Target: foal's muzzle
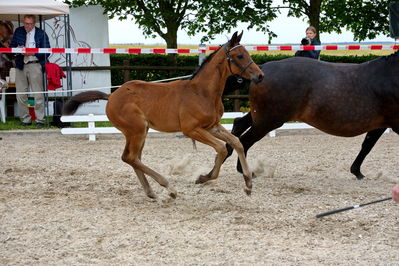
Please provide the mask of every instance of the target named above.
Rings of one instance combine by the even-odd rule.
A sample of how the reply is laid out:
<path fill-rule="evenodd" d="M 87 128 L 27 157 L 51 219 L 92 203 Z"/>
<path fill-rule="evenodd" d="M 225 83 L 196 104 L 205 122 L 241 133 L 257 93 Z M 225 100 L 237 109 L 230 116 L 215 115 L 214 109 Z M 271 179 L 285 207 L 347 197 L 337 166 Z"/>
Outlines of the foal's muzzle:
<path fill-rule="evenodd" d="M 264 73 L 261 71 L 262 72 L 257 75 L 252 75 L 251 73 L 251 77 L 253 82 L 258 83 L 262 81 L 264 77 Z"/>

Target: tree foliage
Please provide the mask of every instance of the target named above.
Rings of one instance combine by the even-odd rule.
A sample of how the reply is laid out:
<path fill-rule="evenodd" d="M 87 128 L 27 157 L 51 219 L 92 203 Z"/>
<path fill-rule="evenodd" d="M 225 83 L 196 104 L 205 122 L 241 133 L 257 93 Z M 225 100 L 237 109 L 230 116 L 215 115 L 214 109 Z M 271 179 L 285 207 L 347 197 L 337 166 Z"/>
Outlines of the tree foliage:
<path fill-rule="evenodd" d="M 218 34 L 231 31 L 236 28 L 239 22 L 244 22 L 248 25 L 247 29 L 254 29 L 268 34 L 270 43 L 272 38 L 278 36 L 269 29 L 268 23 L 277 17 L 281 10 L 288 9 L 288 16 L 306 19 L 310 25 L 315 26 L 318 32 L 341 32 L 343 28 L 353 32 L 355 40 L 373 39 L 379 34 L 389 35 L 389 1 L 375 0 L 280 0 L 281 5 L 274 5 L 273 0 L 145 0 L 65 0 L 65 2 L 74 7 L 85 5 L 101 5 L 110 18 L 117 17 L 121 20 L 127 19 L 131 15 L 145 35 L 152 38 L 158 35 L 165 40 L 168 48 L 176 48 L 178 30 L 184 30 L 191 36 L 200 34 L 203 41 L 208 41 Z"/>
<path fill-rule="evenodd" d="M 389 35 L 389 1 L 375 0 L 311 0 L 307 1 L 303 0 L 283 0 L 283 5 L 278 8 L 289 8 L 288 16 L 300 18 L 306 17 L 309 23 L 314 26 L 320 32 L 334 32 L 341 33 L 343 28 L 353 32 L 355 40 L 361 41 L 367 39 L 373 39 L 379 34 Z"/>
<path fill-rule="evenodd" d="M 330 32 L 334 31 L 340 33 L 342 29 L 346 29 L 352 32 L 354 35 L 355 40 L 374 39 L 377 35 L 382 34 L 388 36 L 389 34 L 389 1 L 375 0 L 327 0 L 323 5 L 323 16 L 321 17 L 320 30 L 324 32 Z"/>
<path fill-rule="evenodd" d="M 212 0 L 66 0 L 65 2 L 74 7 L 85 5 L 101 5 L 110 18 L 117 17 L 121 20 L 127 19 L 131 14 L 145 35 L 151 37 L 158 35 L 166 41 L 168 48 L 177 48 L 177 34 L 178 30 L 185 30 L 191 36 L 202 34 L 202 41 L 206 41 L 213 38 L 217 34 L 232 30 L 236 27 L 238 22 L 248 22 L 248 28 L 254 28 L 268 33 L 270 37 L 277 36 L 267 27 L 267 22 L 273 19 L 277 16 L 270 7 L 272 0 L 222 0 L 216 1 Z"/>

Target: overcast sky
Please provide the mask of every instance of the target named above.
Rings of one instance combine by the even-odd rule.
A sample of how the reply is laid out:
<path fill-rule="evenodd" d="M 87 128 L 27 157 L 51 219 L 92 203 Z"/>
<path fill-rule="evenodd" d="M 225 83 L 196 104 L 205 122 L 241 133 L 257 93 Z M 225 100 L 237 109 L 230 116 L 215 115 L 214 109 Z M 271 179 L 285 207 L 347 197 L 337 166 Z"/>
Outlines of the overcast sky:
<path fill-rule="evenodd" d="M 138 26 L 131 20 L 120 21 L 116 19 L 109 20 L 109 40 L 111 44 L 122 43 L 133 43 L 156 44 L 165 44 L 165 41 L 161 37 L 153 38 L 145 38 Z M 305 30 L 308 24 L 300 19 L 290 17 L 286 17 L 286 13 L 282 12 L 279 17 L 270 23 L 270 28 L 279 36 L 272 39 L 272 44 L 297 43 L 305 36 Z M 226 32 L 216 36 L 216 39 L 211 41 L 211 44 L 221 44 L 227 41 L 227 37 L 231 37 L 232 32 L 244 30 L 244 34 L 241 43 L 244 44 L 252 44 L 263 45 L 268 43 L 267 35 L 254 30 L 248 31 L 245 24 L 242 24 L 231 32 Z M 339 35 L 335 33 L 331 34 L 321 33 L 321 43 L 345 42 L 353 42 L 353 34 L 343 30 L 343 33 Z M 185 31 L 179 31 L 178 36 L 178 44 L 189 44 L 198 45 L 200 42 L 201 36 L 188 36 Z M 390 41 L 395 41 L 391 37 L 379 36 L 373 40 L 364 40 L 367 41 L 383 42 Z"/>

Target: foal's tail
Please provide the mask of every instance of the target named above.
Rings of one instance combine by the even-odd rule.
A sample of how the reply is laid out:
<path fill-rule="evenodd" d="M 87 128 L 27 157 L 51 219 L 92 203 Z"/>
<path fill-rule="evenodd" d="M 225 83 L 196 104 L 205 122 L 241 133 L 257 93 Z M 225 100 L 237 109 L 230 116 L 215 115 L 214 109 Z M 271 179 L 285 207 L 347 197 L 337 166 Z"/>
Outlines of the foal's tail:
<path fill-rule="evenodd" d="M 63 115 L 70 115 L 74 114 L 80 105 L 87 102 L 90 102 L 98 100 L 108 100 L 109 95 L 105 93 L 98 91 L 86 91 L 88 92 L 83 92 L 74 96 L 64 104 L 62 112 Z"/>

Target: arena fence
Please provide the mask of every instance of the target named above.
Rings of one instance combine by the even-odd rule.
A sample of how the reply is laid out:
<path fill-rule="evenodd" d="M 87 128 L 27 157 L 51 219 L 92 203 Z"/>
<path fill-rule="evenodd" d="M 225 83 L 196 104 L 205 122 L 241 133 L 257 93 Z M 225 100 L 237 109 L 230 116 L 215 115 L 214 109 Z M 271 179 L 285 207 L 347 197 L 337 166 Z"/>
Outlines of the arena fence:
<path fill-rule="evenodd" d="M 198 49 L 175 49 L 153 48 L 79 48 L 0 48 L 0 53 L 51 53 L 74 54 L 180 54 L 201 53 L 205 53 L 208 51 L 217 50 L 220 46 L 210 46 L 206 47 L 198 47 Z M 373 45 L 277 45 L 255 46 L 249 46 L 245 45 L 245 48 L 250 51 L 286 51 L 309 50 L 399 50 L 399 45 L 393 44 L 377 44 Z"/>
<path fill-rule="evenodd" d="M 87 122 L 87 127 L 73 128 L 74 127 L 67 128 L 63 128 L 60 132 L 64 135 L 78 134 L 79 135 L 88 135 L 90 141 L 95 141 L 98 134 L 117 134 L 122 132 L 114 127 L 96 127 L 96 122 L 100 122 L 109 121 L 106 115 L 98 115 L 91 114 L 87 115 L 61 116 L 61 122 Z M 277 130 L 298 129 L 309 129 L 313 127 L 305 123 L 286 123 Z M 222 119 L 232 119 L 243 116 L 247 113 L 237 112 L 225 112 L 222 117 Z M 222 124 L 227 130 L 231 130 L 233 125 L 231 124 Z M 269 136 L 274 137 L 277 135 L 275 130 L 271 132 L 270 131 Z M 158 132 L 158 131 L 151 129 L 150 128 L 149 133 Z"/>
<path fill-rule="evenodd" d="M 102 122 L 109 121 L 107 115 L 97 115 L 91 114 L 87 115 L 61 116 L 61 122 L 88 122 L 88 127 L 72 128 L 74 127 L 60 129 L 63 135 L 88 135 L 89 141 L 95 141 L 98 134 L 118 134 L 122 132 L 114 127 L 96 127 L 96 122 Z M 290 130 L 311 129 L 315 128 L 305 123 L 299 122 L 290 122 L 284 124 L 279 128 L 272 131 L 267 134 L 271 137 L 276 137 L 276 130 Z M 237 112 L 225 112 L 222 117 L 222 119 L 232 119 L 243 116 L 247 113 Z M 232 130 L 233 124 L 222 124 L 226 129 L 230 131 Z M 159 132 L 158 131 L 151 129 L 150 128 L 149 133 Z M 388 129 L 384 133 L 388 133 L 392 130 Z"/>

